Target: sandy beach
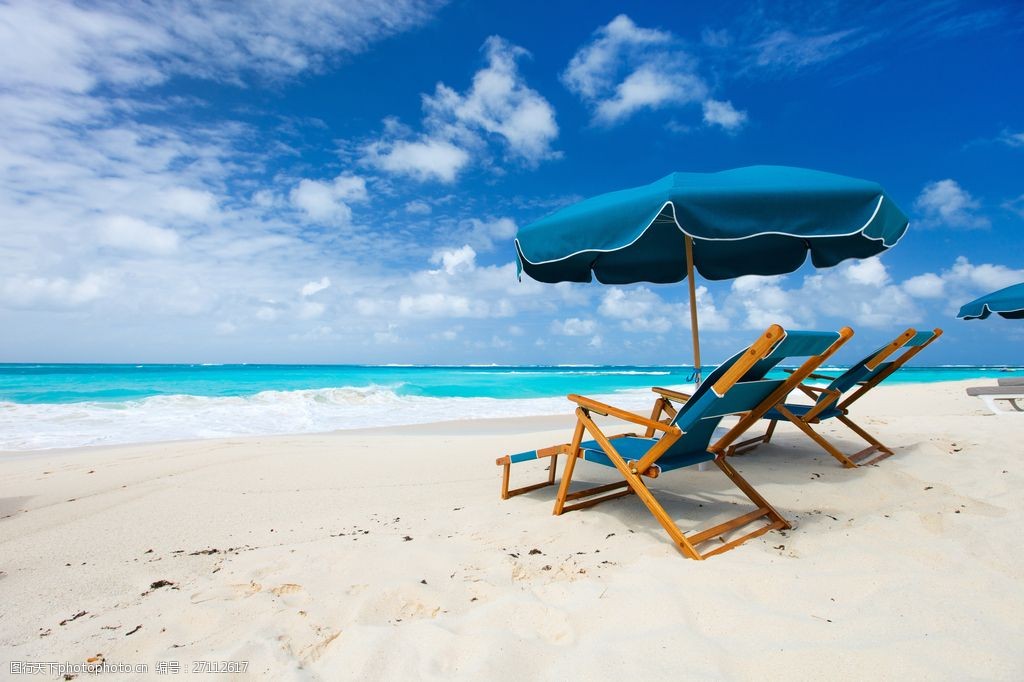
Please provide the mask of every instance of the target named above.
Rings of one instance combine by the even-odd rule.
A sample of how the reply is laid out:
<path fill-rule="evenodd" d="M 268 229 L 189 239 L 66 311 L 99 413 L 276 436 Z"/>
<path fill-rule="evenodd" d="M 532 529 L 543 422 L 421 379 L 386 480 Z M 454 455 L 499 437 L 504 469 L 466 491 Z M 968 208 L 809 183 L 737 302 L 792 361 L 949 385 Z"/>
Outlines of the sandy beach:
<path fill-rule="evenodd" d="M 325 434 L 183 442 L 0 455 L 0 657 L 8 661 L 146 663 L 152 676 L 159 662 L 248 662 L 247 672 L 225 675 L 232 679 L 739 679 L 1021 679 L 1024 674 L 1024 550 L 1017 541 L 1024 505 L 1024 419 L 986 415 L 980 402 L 963 394 L 967 382 L 880 387 L 858 404 L 858 416 L 897 454 L 878 465 L 846 471 L 792 427 L 780 426 L 771 445 L 732 461 L 796 527 L 784 533 L 772 532 L 705 562 L 685 560 L 637 499 L 629 497 L 559 517 L 551 516 L 552 487 L 501 502 L 498 495 L 500 455 L 568 440 L 572 420 L 567 416 L 460 422 Z M 718 471 L 688 469 L 662 476 L 651 487 L 685 529 L 710 523 L 742 500 Z M 545 463 L 514 467 L 514 485 L 541 479 Z M 840 424 L 821 429 L 849 451 L 862 447 Z M 580 464 L 578 483 L 613 480 L 603 467 Z M 119 672 L 110 679 L 145 677 Z"/>

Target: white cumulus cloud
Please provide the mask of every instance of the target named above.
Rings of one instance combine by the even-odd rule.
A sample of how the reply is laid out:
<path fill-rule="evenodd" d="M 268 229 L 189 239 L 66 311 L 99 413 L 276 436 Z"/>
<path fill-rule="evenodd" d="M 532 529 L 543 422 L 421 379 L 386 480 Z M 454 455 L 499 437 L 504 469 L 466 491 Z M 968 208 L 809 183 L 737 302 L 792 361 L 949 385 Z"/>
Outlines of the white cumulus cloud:
<path fill-rule="evenodd" d="M 313 295 L 330 287 L 331 285 L 331 280 L 325 276 L 318 281 L 311 281 L 307 283 L 301 288 L 300 293 L 303 297 L 308 297 Z"/>
<path fill-rule="evenodd" d="M 961 305 L 983 294 L 1024 281 L 1024 268 L 1014 268 L 999 264 L 984 263 L 980 264 L 973 264 L 963 255 L 956 259 L 951 267 L 938 273 L 924 273 L 911 278 L 903 283 L 903 288 L 913 297 L 923 299 L 945 299 L 948 303 L 945 311 L 950 314 Z"/>
<path fill-rule="evenodd" d="M 364 147 L 364 161 L 381 170 L 400 175 L 408 175 L 420 181 L 435 180 L 446 183 L 454 182 L 460 171 L 470 163 L 471 157 L 468 151 L 447 140 L 430 137 L 423 137 L 418 140 L 381 140 L 370 143 Z"/>
<path fill-rule="evenodd" d="M 990 220 L 979 213 L 980 203 L 953 179 L 944 179 L 927 184 L 915 201 L 915 208 L 922 213 L 926 225 L 942 225 L 956 228 L 973 229 L 984 229 L 990 227 Z"/>
<path fill-rule="evenodd" d="M 72 308 L 98 299 L 108 291 L 111 283 L 109 277 L 96 273 L 90 273 L 79 278 L 71 279 L 62 277 L 50 278 L 45 277 L 15 276 L 0 281 L 0 299 L 8 306 L 19 308 Z"/>
<path fill-rule="evenodd" d="M 405 295 L 400 297 L 398 307 L 399 315 L 413 317 L 456 317 L 487 317 L 487 303 L 475 300 L 463 295 L 440 293 L 440 292 L 415 295 Z"/>
<path fill-rule="evenodd" d="M 912 277 L 903 282 L 902 286 L 907 293 L 916 298 L 933 299 L 942 299 L 945 295 L 945 282 L 943 278 L 933 273 L 923 273 L 923 274 Z"/>
<path fill-rule="evenodd" d="M 544 97 L 528 86 L 519 69 L 519 62 L 530 55 L 527 51 L 497 36 L 490 36 L 482 47 L 488 64 L 476 72 L 468 90 L 462 93 L 443 83 L 438 83 L 433 94 L 423 95 L 424 115 L 421 134 L 409 136 L 409 130 L 392 120 L 385 121 L 385 133 L 382 138 L 365 144 L 362 149 L 364 163 L 391 173 L 408 175 L 421 181 L 432 180 L 450 183 L 478 156 L 486 154 L 491 141 L 496 142 L 508 158 L 531 166 L 558 155 L 551 146 L 558 134 L 554 109 Z"/>
<path fill-rule="evenodd" d="M 731 101 L 720 101 L 712 99 L 706 99 L 703 104 L 703 119 L 706 124 L 719 126 L 727 131 L 735 131 L 742 127 L 747 121 L 747 112 L 735 109 Z"/>
<path fill-rule="evenodd" d="M 133 217 L 121 215 L 115 215 L 106 220 L 100 227 L 99 238 L 102 244 L 124 250 L 142 252 L 158 255 L 164 255 L 172 253 L 177 250 L 179 243 L 179 235 L 172 230 L 153 225 Z"/>
<path fill-rule="evenodd" d="M 628 16 L 621 14 L 595 32 L 592 40 L 575 53 L 562 75 L 563 84 L 593 107 L 595 122 L 604 125 L 618 124 L 642 109 L 657 109 L 672 105 L 679 106 L 704 100 L 709 88 L 697 72 L 696 61 L 676 45 L 678 41 L 670 32 L 637 26 Z"/>
<path fill-rule="evenodd" d="M 475 268 L 476 251 L 468 245 L 465 245 L 458 249 L 441 250 L 434 253 L 431 258 L 430 262 L 436 265 L 441 265 L 442 270 L 449 275 L 454 275 L 460 272 L 470 271 Z"/>
<path fill-rule="evenodd" d="M 554 320 L 551 324 L 552 333 L 568 336 L 588 336 L 594 333 L 597 327 L 596 322 L 591 319 L 585 319 L 573 317 L 563 320 Z"/>
<path fill-rule="evenodd" d="M 365 179 L 351 174 L 341 174 L 331 182 L 303 179 L 290 193 L 289 198 L 293 206 L 301 211 L 313 222 L 326 225 L 348 225 L 353 214 L 349 203 L 367 200 Z"/>

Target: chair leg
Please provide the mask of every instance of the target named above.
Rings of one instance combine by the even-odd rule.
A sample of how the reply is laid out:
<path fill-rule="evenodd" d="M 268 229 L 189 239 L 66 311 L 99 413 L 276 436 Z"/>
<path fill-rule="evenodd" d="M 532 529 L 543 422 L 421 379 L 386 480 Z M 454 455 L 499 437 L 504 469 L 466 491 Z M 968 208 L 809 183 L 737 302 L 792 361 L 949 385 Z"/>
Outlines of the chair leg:
<path fill-rule="evenodd" d="M 640 499 L 663 528 L 669 535 L 680 551 L 687 557 L 703 561 L 704 556 L 700 553 L 676 524 L 642 481 L 640 476 L 626 471 L 626 481 L 633 491 Z"/>
<path fill-rule="evenodd" d="M 857 464 L 836 448 L 828 441 L 818 434 L 805 422 L 780 404 L 777 408 L 789 421 L 795 425 L 823 449 L 831 455 L 847 468 L 855 468 Z"/>
<path fill-rule="evenodd" d="M 881 452 L 880 456 L 874 458 L 863 464 L 873 464 L 891 456 L 895 453 L 888 448 L 865 430 L 850 419 L 845 415 L 841 415 L 836 417 L 863 439 L 871 445 L 865 449 L 850 456 L 851 461 L 859 462 L 875 452 Z"/>
<path fill-rule="evenodd" d="M 725 456 L 719 456 L 714 459 L 716 464 L 735 485 L 757 506 L 768 510 L 768 515 L 774 520 L 782 523 L 784 528 L 788 529 L 792 527 L 790 523 L 748 482 L 747 482 L 731 464 L 727 462 Z"/>
<path fill-rule="evenodd" d="M 504 461 L 500 463 L 503 467 L 501 489 L 501 499 L 505 500 L 509 498 L 509 489 L 511 462 L 509 458 L 505 456 Z"/>
<path fill-rule="evenodd" d="M 582 421 L 577 421 L 572 441 L 567 452 L 567 459 L 558 493 L 554 505 L 553 514 L 558 515 L 562 514 L 575 465 L 580 453 L 580 444 L 582 440 L 584 429 Z"/>

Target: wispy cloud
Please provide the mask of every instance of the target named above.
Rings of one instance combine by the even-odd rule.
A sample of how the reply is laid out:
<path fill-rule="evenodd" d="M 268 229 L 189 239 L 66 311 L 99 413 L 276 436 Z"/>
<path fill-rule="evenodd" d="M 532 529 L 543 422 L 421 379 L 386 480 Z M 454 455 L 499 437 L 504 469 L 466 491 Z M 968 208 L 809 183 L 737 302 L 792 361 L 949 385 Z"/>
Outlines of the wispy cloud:
<path fill-rule="evenodd" d="M 738 72 L 784 76 L 833 62 L 851 53 L 877 43 L 898 42 L 901 50 L 914 49 L 967 34 L 1012 25 L 1012 9 L 1004 4 L 982 7 L 960 0 L 932 0 L 928 2 L 896 1 L 867 7 L 859 4 L 821 3 L 812 7 L 802 4 L 773 4 L 756 7 L 739 18 L 729 27 L 705 28 L 702 33 L 702 43 L 716 60 L 731 64 Z M 878 67 L 861 65 L 855 74 L 838 74 L 843 79 L 874 73 Z"/>
<path fill-rule="evenodd" d="M 7 3 L 0 6 L 0 188 L 0 325 L 20 327 L 22 341 L 53 332 L 54 319 L 16 315 L 19 308 L 62 310 L 83 332 L 77 351 L 103 357 L 104 350 L 136 346 L 131 340 L 111 338 L 114 332 L 152 337 L 146 346 L 158 354 L 210 334 L 241 334 L 260 326 L 302 322 L 322 315 L 336 303 L 330 298 L 311 302 L 296 293 L 312 271 L 337 271 L 339 261 L 350 261 L 336 281 L 340 290 L 360 286 L 361 253 L 387 247 L 388 238 L 370 240 L 351 226 L 352 207 L 369 198 L 365 181 L 348 172 L 328 179 L 267 174 L 268 166 L 281 168 L 278 145 L 268 152 L 252 146 L 253 128 L 194 99 L 153 89 L 179 76 L 212 80 L 237 89 L 314 72 L 428 19 L 435 3 L 399 1 L 386 3 L 256 2 L 233 5 L 185 2 L 123 3 Z M 342 230 L 350 230 L 343 252 L 332 247 Z M 327 225 L 333 230 L 309 229 L 311 225 Z M 173 341 L 163 332 L 174 326 Z"/>
<path fill-rule="evenodd" d="M 1024 147 L 1024 132 L 1013 132 L 1009 130 L 1004 130 L 999 138 L 1000 141 L 1009 146 L 1019 148 Z"/>
<path fill-rule="evenodd" d="M 1002 207 L 1022 218 L 1024 218 L 1024 194 L 1016 197 L 1017 198 L 1010 199 L 1002 203 Z"/>
<path fill-rule="evenodd" d="M 858 29 L 849 29 L 814 35 L 800 35 L 786 29 L 781 29 L 772 32 L 761 39 L 752 46 L 754 53 L 754 62 L 757 66 L 789 69 L 800 68 L 832 59 L 855 48 L 857 43 L 848 39 L 858 33 Z"/>
<path fill-rule="evenodd" d="M 288 0 L 253 0 L 243 3 L 168 2 L 126 3 L 46 3 L 16 0 L 0 8 L 0 57 L 6 68 L 5 80 L 19 87 L 50 88 L 85 94 L 101 84 L 120 86 L 145 86 L 163 82 L 176 73 L 211 80 L 242 83 L 251 76 L 278 79 L 320 69 L 342 55 L 361 52 L 378 40 L 425 22 L 441 3 L 427 0 L 366 1 Z"/>

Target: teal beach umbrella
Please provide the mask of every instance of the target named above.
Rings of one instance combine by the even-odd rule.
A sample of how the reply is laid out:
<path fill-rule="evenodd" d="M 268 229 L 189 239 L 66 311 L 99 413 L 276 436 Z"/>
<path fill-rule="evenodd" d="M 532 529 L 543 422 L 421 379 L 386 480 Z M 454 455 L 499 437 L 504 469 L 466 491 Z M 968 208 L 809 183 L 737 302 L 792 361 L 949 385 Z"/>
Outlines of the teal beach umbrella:
<path fill-rule="evenodd" d="M 595 277 L 604 284 L 671 283 L 688 279 L 696 381 L 700 381 L 700 361 L 694 271 L 711 280 L 723 280 L 745 275 L 774 275 L 794 272 L 809 258 L 817 268 L 829 267 L 851 258 L 868 258 L 894 246 L 907 230 L 908 219 L 877 183 L 814 170 L 777 166 L 754 166 L 713 173 L 673 173 L 648 185 L 599 195 L 568 206 L 519 230 L 515 242 L 520 273 L 542 282 L 589 282 Z"/>
<path fill-rule="evenodd" d="M 957 317 L 967 320 L 976 319 L 987 319 L 993 312 L 1007 319 L 1024 319 L 1024 282 L 1022 282 L 985 295 L 966 304 L 961 307 Z"/>

